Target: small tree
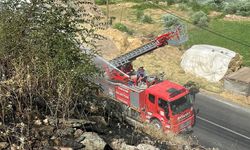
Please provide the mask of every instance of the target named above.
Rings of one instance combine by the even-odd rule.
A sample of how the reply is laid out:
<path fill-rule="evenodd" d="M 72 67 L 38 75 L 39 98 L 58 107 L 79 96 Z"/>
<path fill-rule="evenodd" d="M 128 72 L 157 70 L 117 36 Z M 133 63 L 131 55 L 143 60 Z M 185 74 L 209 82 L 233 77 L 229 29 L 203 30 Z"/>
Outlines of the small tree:
<path fill-rule="evenodd" d="M 195 12 L 191 17 L 193 24 L 197 25 L 201 27 L 207 27 L 208 25 L 209 20 L 208 19 L 207 14 L 206 14 L 202 11 L 198 11 L 200 12 Z"/>
<path fill-rule="evenodd" d="M 162 17 L 162 18 L 164 26 L 166 29 L 170 29 L 175 26 L 182 24 L 180 20 L 176 17 L 170 14 L 167 14 Z"/>

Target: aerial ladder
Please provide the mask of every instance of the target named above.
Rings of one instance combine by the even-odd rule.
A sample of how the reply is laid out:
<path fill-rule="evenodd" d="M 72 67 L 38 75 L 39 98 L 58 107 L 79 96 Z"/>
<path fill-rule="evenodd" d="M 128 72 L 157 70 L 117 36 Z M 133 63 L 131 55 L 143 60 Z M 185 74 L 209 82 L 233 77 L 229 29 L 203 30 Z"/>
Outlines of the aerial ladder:
<path fill-rule="evenodd" d="M 168 31 L 165 33 L 156 37 L 155 39 L 148 43 L 144 45 L 120 56 L 110 61 L 109 62 L 113 65 L 118 68 L 129 63 L 138 57 L 145 54 L 150 52 L 160 47 L 167 45 L 174 45 L 176 46 L 181 44 L 187 41 L 188 40 L 185 26 L 181 25 L 180 25 L 171 31 Z"/>
<path fill-rule="evenodd" d="M 128 82 L 128 80 L 132 77 L 126 73 L 124 70 L 131 70 L 126 68 L 126 67 L 133 68 L 131 64 L 132 61 L 136 59 L 136 58 L 152 51 L 160 47 L 167 45 L 172 45 L 177 46 L 187 41 L 188 39 L 186 32 L 186 29 L 184 25 L 178 25 L 180 26 L 176 26 L 173 30 L 167 31 L 163 34 L 156 37 L 155 39 L 148 43 L 144 45 L 120 56 L 109 61 L 110 65 L 103 67 L 106 68 L 105 71 L 109 77 L 110 80 L 117 82 L 124 82 L 122 83 Z"/>

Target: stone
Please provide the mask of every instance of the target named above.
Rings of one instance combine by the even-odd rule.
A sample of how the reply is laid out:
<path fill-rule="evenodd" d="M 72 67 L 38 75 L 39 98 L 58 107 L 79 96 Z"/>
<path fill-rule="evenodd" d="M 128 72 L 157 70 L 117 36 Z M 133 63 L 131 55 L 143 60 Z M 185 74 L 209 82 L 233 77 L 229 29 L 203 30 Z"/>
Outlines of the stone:
<path fill-rule="evenodd" d="M 160 149 L 155 147 L 155 146 L 147 144 L 139 144 L 139 146 L 138 144 L 136 148 L 139 150 L 158 150 Z"/>
<path fill-rule="evenodd" d="M 43 120 L 43 122 L 45 125 L 49 125 L 49 122 L 47 118 Z"/>
<path fill-rule="evenodd" d="M 137 147 L 131 145 L 127 145 L 123 139 L 113 139 L 110 145 L 113 149 L 115 149 L 119 150 L 117 149 L 122 150 L 138 150 Z"/>
<path fill-rule="evenodd" d="M 77 129 L 74 133 L 74 137 L 77 138 L 79 138 L 83 133 L 83 132 L 81 129 Z"/>
<path fill-rule="evenodd" d="M 59 137 L 72 137 L 75 130 L 74 128 L 67 128 L 63 129 L 59 129 L 57 130 L 55 135 Z"/>
<path fill-rule="evenodd" d="M 0 142 L 0 149 L 4 149 L 8 147 L 10 145 L 6 142 Z"/>
<path fill-rule="evenodd" d="M 80 142 L 84 145 L 85 145 L 85 149 L 88 150 L 99 150 L 104 149 L 107 144 L 97 133 L 91 132 L 86 132 L 82 134 L 81 137 L 84 137 L 84 140 Z"/>
<path fill-rule="evenodd" d="M 41 120 L 37 119 L 39 120 L 35 120 L 34 123 L 34 124 L 38 126 L 42 124 Z"/>
<path fill-rule="evenodd" d="M 104 127 L 108 126 L 108 124 L 105 120 L 103 116 L 90 116 L 89 119 L 90 121 L 97 122 L 95 123 L 101 126 L 105 126 Z"/>
<path fill-rule="evenodd" d="M 59 150 L 73 150 L 73 148 L 67 147 L 53 147 L 54 149 Z"/>

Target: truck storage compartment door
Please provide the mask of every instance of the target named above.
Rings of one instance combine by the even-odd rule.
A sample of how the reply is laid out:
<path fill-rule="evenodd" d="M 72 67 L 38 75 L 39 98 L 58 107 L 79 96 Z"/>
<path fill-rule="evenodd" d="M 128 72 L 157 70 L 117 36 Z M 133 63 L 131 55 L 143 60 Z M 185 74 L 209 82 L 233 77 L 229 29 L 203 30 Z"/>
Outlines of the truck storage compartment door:
<path fill-rule="evenodd" d="M 117 100 L 122 102 L 129 106 L 130 106 L 130 90 L 124 87 L 118 86 L 116 86 L 115 91 L 115 96 Z"/>
<path fill-rule="evenodd" d="M 132 91 L 130 93 L 130 98 L 131 106 L 137 109 L 139 109 L 139 93 Z"/>

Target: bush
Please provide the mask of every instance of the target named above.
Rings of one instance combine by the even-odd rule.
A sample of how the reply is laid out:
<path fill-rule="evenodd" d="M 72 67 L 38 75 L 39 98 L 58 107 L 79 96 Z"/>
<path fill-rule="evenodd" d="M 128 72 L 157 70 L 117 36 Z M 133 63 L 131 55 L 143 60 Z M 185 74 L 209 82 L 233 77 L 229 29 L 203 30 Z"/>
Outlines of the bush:
<path fill-rule="evenodd" d="M 207 14 L 206 14 L 202 11 L 197 11 L 199 12 L 195 12 L 191 17 L 193 24 L 197 25 L 201 27 L 207 27 L 208 25 L 209 20 L 208 19 Z"/>
<path fill-rule="evenodd" d="M 233 3 L 229 3 L 231 4 L 226 5 L 223 10 L 224 13 L 229 14 L 235 14 L 237 11 L 237 6 L 238 8 L 237 4 Z"/>
<path fill-rule="evenodd" d="M 245 2 L 247 3 L 240 3 L 238 7 L 238 9 L 236 13 L 237 15 L 246 16 L 250 16 L 250 2 Z"/>
<path fill-rule="evenodd" d="M 141 19 L 144 15 L 144 11 L 142 10 L 136 10 L 136 18 L 137 20 L 141 20 Z"/>
<path fill-rule="evenodd" d="M 141 22 L 146 23 L 152 23 L 153 21 L 154 20 L 150 17 L 152 16 L 147 15 L 143 15 L 141 19 Z"/>
<path fill-rule="evenodd" d="M 166 0 L 168 5 L 172 5 L 176 2 L 174 0 Z"/>
<path fill-rule="evenodd" d="M 112 27 L 119 30 L 120 31 L 125 32 L 131 35 L 133 34 L 132 30 L 128 29 L 126 25 L 125 27 L 125 25 L 121 23 L 117 23 Z"/>
<path fill-rule="evenodd" d="M 182 11 L 186 11 L 190 8 L 184 3 L 180 3 L 178 6 L 178 9 Z"/>
<path fill-rule="evenodd" d="M 243 16 L 250 16 L 250 2 L 236 2 L 234 3 L 230 3 L 224 6 L 223 12 L 226 14 L 235 14 Z"/>
<path fill-rule="evenodd" d="M 142 10 L 136 10 L 136 17 L 137 21 L 139 21 L 143 23 L 152 23 L 153 22 L 153 18 L 152 20 L 151 16 L 147 15 L 144 15 L 144 11 Z"/>
<path fill-rule="evenodd" d="M 164 25 L 165 28 L 168 29 L 173 28 L 171 27 L 176 26 L 182 24 L 178 18 L 172 15 L 168 14 L 167 14 L 162 17 L 162 18 Z"/>
<path fill-rule="evenodd" d="M 99 5 L 105 5 L 106 4 L 107 0 L 95 0 L 95 3 Z M 113 4 L 116 3 L 116 0 L 111 0 L 107 1 L 109 2 L 109 4 Z"/>
<path fill-rule="evenodd" d="M 133 9 L 141 10 L 150 9 L 158 8 L 158 7 L 150 3 L 146 2 L 132 6 Z"/>

